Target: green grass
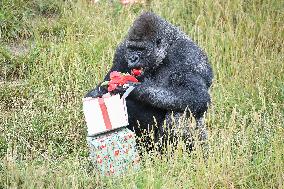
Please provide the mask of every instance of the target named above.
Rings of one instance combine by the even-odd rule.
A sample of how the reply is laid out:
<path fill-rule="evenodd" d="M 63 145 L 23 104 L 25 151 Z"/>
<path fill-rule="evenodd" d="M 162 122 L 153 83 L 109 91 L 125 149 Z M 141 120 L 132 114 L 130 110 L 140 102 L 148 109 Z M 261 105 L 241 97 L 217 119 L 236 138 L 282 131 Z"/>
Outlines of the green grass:
<path fill-rule="evenodd" d="M 139 5 L 124 8 L 117 3 L 112 4 L 104 0 L 97 4 L 81 0 L 76 1 L 28 0 L 1 0 L 0 5 L 0 177 L 0 188 L 136 188 L 194 188 L 284 188 L 284 47 L 284 4 L 278 0 L 249 1 L 239 0 L 232 1 L 180 0 L 155 0 L 147 7 Z M 134 19 L 144 9 L 151 9 L 182 29 L 207 52 L 215 74 L 214 82 L 211 92 L 213 103 L 206 117 L 209 134 L 210 155 L 205 163 L 199 148 L 190 155 L 176 152 L 174 157 L 170 159 L 166 156 L 161 159 L 146 154 L 141 171 L 121 177 L 109 178 L 100 178 L 88 161 L 88 151 L 85 138 L 86 128 L 82 112 L 82 96 L 101 80 L 111 65 L 116 46 L 122 41 Z"/>

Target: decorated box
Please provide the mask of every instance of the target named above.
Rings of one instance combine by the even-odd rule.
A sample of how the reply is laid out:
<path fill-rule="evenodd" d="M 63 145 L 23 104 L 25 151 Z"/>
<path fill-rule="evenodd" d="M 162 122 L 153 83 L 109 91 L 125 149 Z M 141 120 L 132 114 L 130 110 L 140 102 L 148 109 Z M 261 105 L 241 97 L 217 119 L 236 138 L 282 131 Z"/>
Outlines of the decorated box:
<path fill-rule="evenodd" d="M 109 175 L 118 175 L 123 173 L 130 168 L 136 170 L 139 168 L 139 155 L 135 147 L 136 143 L 135 138 L 135 134 L 131 131 L 125 127 L 121 128 L 111 131 L 95 136 L 91 137 L 87 137 L 87 141 L 90 149 L 90 157 L 96 167 L 101 174 L 106 176 Z"/>
<path fill-rule="evenodd" d="M 122 96 L 120 94 L 112 95 L 111 96 L 109 92 L 101 97 L 95 98 L 88 97 L 83 99 L 83 111 L 84 113 L 88 131 L 88 136 L 92 136 L 118 128 L 123 127 L 128 125 L 128 116 L 126 102 L 126 98 L 129 94 L 134 88 L 133 86 L 127 86 L 128 88 Z"/>
<path fill-rule="evenodd" d="M 88 130 L 88 136 L 93 136 L 97 134 L 111 130 L 128 125 L 128 117 L 126 105 L 125 100 L 125 98 L 120 98 L 119 94 L 111 96 L 105 96 L 101 98 L 87 98 L 83 99 L 83 109 Z"/>

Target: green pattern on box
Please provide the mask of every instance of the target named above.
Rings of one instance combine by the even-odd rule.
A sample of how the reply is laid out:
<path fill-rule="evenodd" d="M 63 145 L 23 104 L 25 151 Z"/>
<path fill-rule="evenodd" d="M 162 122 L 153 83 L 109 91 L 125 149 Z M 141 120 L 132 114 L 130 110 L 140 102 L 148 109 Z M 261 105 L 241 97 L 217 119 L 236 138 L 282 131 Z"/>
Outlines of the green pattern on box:
<path fill-rule="evenodd" d="M 139 169 L 139 155 L 136 148 L 135 134 L 128 129 L 124 127 L 116 130 L 105 133 L 92 137 L 87 137 L 87 141 L 90 149 L 90 156 L 93 162 L 96 166 L 99 172 L 103 175 L 118 175 L 123 173 L 130 168 L 137 170 Z"/>

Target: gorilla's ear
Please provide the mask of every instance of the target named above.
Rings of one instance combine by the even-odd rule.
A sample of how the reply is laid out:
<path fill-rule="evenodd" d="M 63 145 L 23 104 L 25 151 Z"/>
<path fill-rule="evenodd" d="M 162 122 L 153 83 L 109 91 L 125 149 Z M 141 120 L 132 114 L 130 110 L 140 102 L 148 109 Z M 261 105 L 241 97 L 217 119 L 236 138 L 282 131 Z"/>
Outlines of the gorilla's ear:
<path fill-rule="evenodd" d="M 144 12 L 134 21 L 133 25 L 130 29 L 128 35 L 128 39 L 130 40 L 137 41 L 141 41 L 149 39 L 154 38 L 158 30 L 159 22 L 159 17 L 153 13 L 149 12 Z"/>

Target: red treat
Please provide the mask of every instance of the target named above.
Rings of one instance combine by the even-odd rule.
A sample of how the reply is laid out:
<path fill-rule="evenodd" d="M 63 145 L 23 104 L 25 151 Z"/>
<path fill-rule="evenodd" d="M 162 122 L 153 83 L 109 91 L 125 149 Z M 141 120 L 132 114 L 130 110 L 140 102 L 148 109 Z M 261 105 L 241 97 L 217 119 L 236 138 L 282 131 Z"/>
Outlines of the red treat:
<path fill-rule="evenodd" d="M 120 72 L 114 71 L 110 73 L 110 78 L 111 80 L 116 77 L 120 77 L 121 76 Z"/>
<path fill-rule="evenodd" d="M 132 75 L 136 76 L 140 76 L 142 74 L 142 70 L 140 69 L 132 69 L 131 73 L 132 71 Z"/>
<path fill-rule="evenodd" d="M 125 75 L 124 78 L 125 79 L 125 83 L 130 82 L 138 82 L 138 80 L 133 76 L 129 75 Z"/>
<path fill-rule="evenodd" d="M 110 92 L 114 90 L 115 90 L 118 85 L 116 84 L 109 84 L 108 89 L 109 93 Z"/>
<path fill-rule="evenodd" d="M 110 81 L 108 83 L 108 91 L 110 92 L 116 89 L 118 85 L 119 86 L 122 86 L 127 83 L 132 82 L 138 82 L 138 80 L 133 76 L 128 74 L 124 75 L 119 72 L 115 71 L 114 71 L 110 73 Z"/>

